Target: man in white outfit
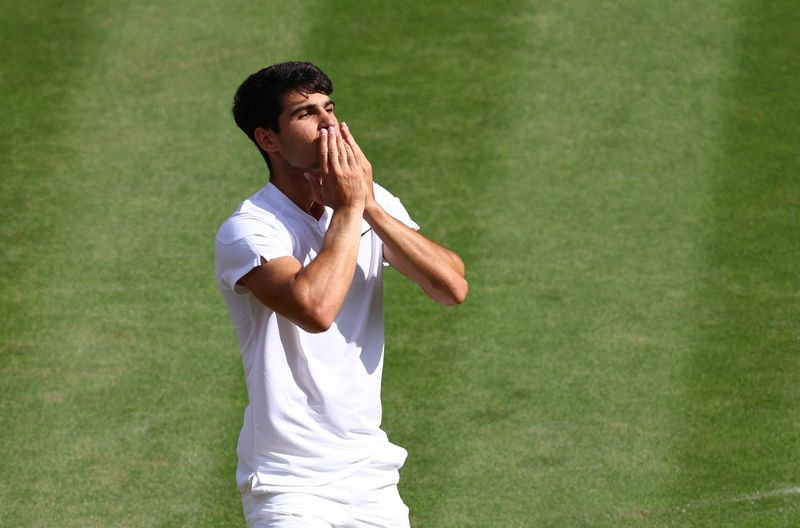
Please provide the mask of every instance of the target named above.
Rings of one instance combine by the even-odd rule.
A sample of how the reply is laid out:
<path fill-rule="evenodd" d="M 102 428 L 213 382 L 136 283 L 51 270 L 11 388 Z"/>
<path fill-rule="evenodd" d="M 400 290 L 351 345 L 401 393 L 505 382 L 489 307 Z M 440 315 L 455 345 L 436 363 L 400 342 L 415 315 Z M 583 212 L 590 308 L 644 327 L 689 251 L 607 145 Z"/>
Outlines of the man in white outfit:
<path fill-rule="evenodd" d="M 398 472 L 406 457 L 405 450 L 391 443 L 381 428 L 380 392 L 384 341 L 382 293 L 382 270 L 387 263 L 418 284 L 427 295 L 445 306 L 462 303 L 468 291 L 463 262 L 456 254 L 424 237 L 399 200 L 372 180 L 372 168 L 345 124 L 338 121 L 331 98 L 332 83 L 324 73 L 309 63 L 292 62 L 273 65 L 249 76 L 235 94 L 233 112 L 237 124 L 256 145 L 269 166 L 270 182 L 248 199 L 221 225 L 216 238 L 216 273 L 219 287 L 235 327 L 243 360 L 249 401 L 238 443 L 237 483 L 241 491 L 245 518 L 250 527 L 409 527 L 408 510 L 397 492 Z"/>

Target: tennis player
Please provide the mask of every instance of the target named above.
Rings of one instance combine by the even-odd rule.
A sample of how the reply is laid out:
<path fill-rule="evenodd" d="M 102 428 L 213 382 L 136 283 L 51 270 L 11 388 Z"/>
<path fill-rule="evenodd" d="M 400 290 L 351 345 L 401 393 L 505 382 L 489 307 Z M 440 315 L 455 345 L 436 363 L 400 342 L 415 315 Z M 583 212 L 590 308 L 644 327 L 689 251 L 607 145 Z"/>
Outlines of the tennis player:
<path fill-rule="evenodd" d="M 381 381 L 384 347 L 382 272 L 388 264 L 419 285 L 428 296 L 445 306 L 463 303 L 468 290 L 463 262 L 455 253 L 423 236 L 399 199 L 373 181 L 372 167 L 346 125 L 337 119 L 331 81 L 320 69 L 309 63 L 291 62 L 272 65 L 249 76 L 235 93 L 233 111 L 236 123 L 262 153 L 269 171 L 269 181 L 224 221 L 216 236 L 216 278 L 238 337 L 249 399 L 238 443 L 237 482 L 242 496 L 244 515 L 249 527 L 409 527 L 409 514 L 397 490 L 399 472 L 407 456 L 406 450 L 391 443 L 381 428 Z"/>

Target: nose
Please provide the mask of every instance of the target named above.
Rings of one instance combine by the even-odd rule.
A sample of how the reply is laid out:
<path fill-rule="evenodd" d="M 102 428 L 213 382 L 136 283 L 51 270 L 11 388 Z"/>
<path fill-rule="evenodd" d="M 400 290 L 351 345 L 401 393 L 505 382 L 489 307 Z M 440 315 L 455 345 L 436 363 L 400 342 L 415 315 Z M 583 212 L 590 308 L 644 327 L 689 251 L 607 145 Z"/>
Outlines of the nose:
<path fill-rule="evenodd" d="M 320 129 L 329 127 L 333 126 L 338 128 L 338 123 L 335 117 L 327 113 L 323 115 L 320 121 L 319 126 Z"/>

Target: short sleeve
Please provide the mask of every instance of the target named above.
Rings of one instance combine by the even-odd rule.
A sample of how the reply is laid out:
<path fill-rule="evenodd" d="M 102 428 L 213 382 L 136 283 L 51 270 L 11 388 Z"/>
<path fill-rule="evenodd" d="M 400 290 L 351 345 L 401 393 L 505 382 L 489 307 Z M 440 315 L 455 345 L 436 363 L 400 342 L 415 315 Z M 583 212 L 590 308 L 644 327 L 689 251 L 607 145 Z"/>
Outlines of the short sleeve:
<path fill-rule="evenodd" d="M 414 230 L 419 231 L 420 227 L 410 216 L 400 200 L 395 196 L 378 184 L 374 184 L 375 199 L 384 209 L 388 213 L 393 217 Z"/>
<path fill-rule="evenodd" d="M 236 290 L 236 282 L 254 268 L 260 265 L 262 256 L 267 261 L 292 254 L 291 240 L 278 229 L 259 219 L 244 217 L 232 217 L 227 220 L 218 231 L 215 242 L 215 268 L 217 280 L 220 288 L 227 290 Z"/>

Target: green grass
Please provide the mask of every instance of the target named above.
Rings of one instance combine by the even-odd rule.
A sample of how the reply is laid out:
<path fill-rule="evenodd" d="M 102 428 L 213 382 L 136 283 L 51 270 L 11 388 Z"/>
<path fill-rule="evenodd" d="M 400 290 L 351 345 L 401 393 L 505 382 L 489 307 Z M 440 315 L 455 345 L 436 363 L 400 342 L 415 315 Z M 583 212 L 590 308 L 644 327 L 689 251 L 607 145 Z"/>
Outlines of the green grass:
<path fill-rule="evenodd" d="M 247 74 L 271 62 L 299 58 L 315 61 L 335 79 L 337 110 L 349 124 L 375 166 L 376 179 L 401 196 L 426 233 L 460 251 L 467 263 L 472 292 L 465 306 L 441 310 L 395 273 L 387 274 L 387 360 L 384 389 L 385 426 L 393 440 L 411 451 L 400 483 L 416 528 L 566 526 L 616 527 L 793 526 L 800 524 L 800 409 L 799 261 L 800 69 L 797 11 L 789 0 L 754 6 L 746 2 L 516 1 L 221 3 L 69 3 L 52 0 L 0 7 L 0 38 L 6 57 L 0 70 L 0 163 L 0 419 L 0 526 L 243 526 L 234 478 L 235 446 L 245 395 L 235 338 L 214 285 L 212 239 L 218 224 L 265 179 L 262 162 L 228 115 L 232 92 Z"/>

